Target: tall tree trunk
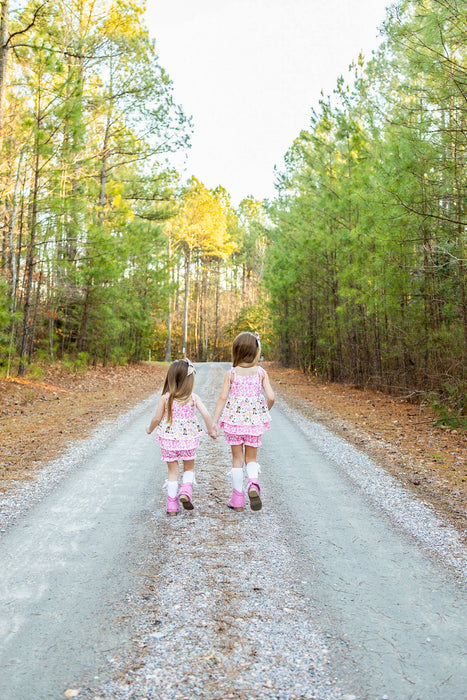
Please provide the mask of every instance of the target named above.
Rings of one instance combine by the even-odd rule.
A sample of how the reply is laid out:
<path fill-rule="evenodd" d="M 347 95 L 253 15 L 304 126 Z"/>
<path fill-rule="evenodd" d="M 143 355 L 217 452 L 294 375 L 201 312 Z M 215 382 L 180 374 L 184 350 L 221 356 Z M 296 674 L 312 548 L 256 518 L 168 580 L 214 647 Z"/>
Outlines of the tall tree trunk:
<path fill-rule="evenodd" d="M 200 264 L 198 260 L 196 267 L 196 277 L 194 283 L 194 290 L 195 310 L 193 327 L 194 325 L 194 352 L 197 360 L 201 360 L 201 334 L 200 311 L 201 302 L 200 297 L 200 283 L 199 278 Z"/>
<path fill-rule="evenodd" d="M 467 305 L 466 282 L 466 270 L 463 259 L 459 259 L 458 265 L 458 269 L 460 288 L 460 300 L 462 320 L 463 330 L 462 366 L 462 371 L 466 379 L 465 374 L 467 371 Z"/>
<path fill-rule="evenodd" d="M 174 309 L 176 315 L 179 311 L 180 301 L 180 274 L 182 265 L 181 261 L 177 261 L 175 273 L 175 298 Z"/>
<path fill-rule="evenodd" d="M 26 279 L 24 301 L 23 331 L 19 363 L 18 372 L 18 376 L 23 376 L 25 370 L 24 361 L 27 350 L 30 331 L 30 314 L 31 296 L 33 272 L 35 263 L 35 249 L 38 203 L 39 171 L 40 160 L 39 143 L 40 108 L 39 106 L 36 119 L 35 154 L 34 170 L 32 188 L 32 201 L 30 225 L 30 239 L 28 249 L 26 265 Z"/>
<path fill-rule="evenodd" d="M 171 300 L 169 296 L 169 310 L 167 318 L 167 323 L 168 333 L 166 350 L 165 357 L 165 362 L 171 362 L 172 348 L 172 321 L 170 308 Z"/>
<path fill-rule="evenodd" d="M 49 310 L 48 317 L 48 332 L 49 354 L 50 360 L 54 361 L 54 341 L 55 325 L 54 321 L 55 313 L 54 315 L 55 307 L 53 301 L 53 296 L 51 280 L 51 274 L 48 272 L 46 276 L 47 294 L 47 305 Z"/>
<path fill-rule="evenodd" d="M 10 313 L 13 314 L 16 306 L 16 298 L 18 270 L 15 241 L 14 240 L 14 232 L 16 224 L 17 210 L 17 203 L 20 178 L 20 171 L 22 158 L 24 151 L 22 151 L 19 157 L 18 162 L 14 188 L 9 215 L 8 240 L 10 259 L 11 282 L 10 295 Z"/>
<path fill-rule="evenodd" d="M 337 267 L 337 250 L 331 251 L 330 260 L 328 266 L 328 277 L 331 294 L 331 302 L 332 316 L 335 332 L 335 340 L 330 342 L 330 372 L 328 378 L 332 381 L 341 381 L 343 374 L 343 353 L 341 335 L 341 323 L 338 311 L 340 299 L 339 298 L 339 284 L 336 273 Z M 331 235 L 334 234 L 331 227 Z M 334 344 L 334 350 L 332 347 Z"/>
<path fill-rule="evenodd" d="M 168 333 L 167 338 L 167 343 L 165 357 L 166 362 L 171 362 L 172 346 L 172 319 L 171 314 L 172 294 L 169 292 L 168 305 L 167 328 Z M 173 283 L 172 249 L 171 251 L 171 236 L 169 230 L 168 239 L 168 256 L 169 278 L 169 284 Z"/>
<path fill-rule="evenodd" d="M 0 30 L 0 153 L 2 152 L 4 135 L 4 108 L 6 85 L 6 77 L 8 57 L 9 20 L 9 0 L 3 0 L 1 3 Z"/>
<path fill-rule="evenodd" d="M 104 134 L 104 139 L 102 147 L 101 166 L 99 177 L 100 185 L 98 201 L 99 208 L 98 219 L 99 225 L 102 226 L 104 219 L 104 212 L 106 191 L 107 173 L 108 148 L 110 137 L 110 130 L 111 114 L 110 110 L 107 117 L 106 128 Z"/>
<path fill-rule="evenodd" d="M 183 336 L 182 356 L 185 357 L 187 352 L 187 342 L 188 320 L 189 293 L 190 289 L 190 273 L 192 252 L 190 248 L 189 248 L 185 255 L 185 288 L 184 311 Z"/>
<path fill-rule="evenodd" d="M 462 377 L 463 380 L 467 379 L 467 303 L 466 280 L 465 253 L 466 253 L 465 236 L 465 227 L 460 222 L 464 220 L 465 216 L 466 203 L 465 192 L 462 180 L 465 170 L 465 153 L 464 149 L 458 147 L 458 140 L 459 134 L 465 131 L 465 119 L 460 117 L 460 132 L 456 132 L 456 138 L 453 144 L 454 182 L 456 191 L 456 206 L 458 223 L 457 226 L 457 239 L 456 244 L 458 259 L 459 297 L 463 330 L 463 345 L 461 355 Z"/>
<path fill-rule="evenodd" d="M 28 364 L 31 364 L 34 347 L 35 333 L 36 328 L 38 311 L 40 300 L 40 293 L 43 276 L 43 272 L 41 268 L 39 278 L 37 284 L 35 301 L 34 306 L 34 311 L 29 342 L 28 357 Z"/>
<path fill-rule="evenodd" d="M 201 358 L 204 363 L 207 359 L 208 341 L 208 320 L 207 297 L 207 262 L 202 267 L 201 294 L 202 307 L 201 320 Z"/>
<path fill-rule="evenodd" d="M 98 223 L 102 228 L 104 220 L 104 212 L 106 191 L 107 171 L 108 145 L 110 137 L 110 121 L 111 117 L 109 111 L 102 150 L 101 167 L 99 176 L 100 186 L 98 200 L 99 209 L 98 212 Z M 79 351 L 84 351 L 86 347 L 86 335 L 92 296 L 92 281 L 89 279 L 86 285 L 85 296 L 79 332 L 78 336 L 77 347 Z"/>
<path fill-rule="evenodd" d="M 314 294 L 311 273 L 310 275 L 310 286 L 308 292 L 308 312 L 307 316 L 308 334 L 306 352 L 307 350 L 307 371 L 311 371 L 315 368 L 316 356 L 316 342 L 315 319 Z"/>
<path fill-rule="evenodd" d="M 218 347 L 218 338 L 219 316 L 219 307 L 220 285 L 220 261 L 218 260 L 216 275 L 216 283 L 215 306 L 215 323 L 214 344 L 214 348 L 213 359 L 217 362 L 219 358 Z"/>
<path fill-rule="evenodd" d="M 86 335 L 87 327 L 89 316 L 89 312 L 91 304 L 91 287 L 89 282 L 86 287 L 85 294 L 83 309 L 80 326 L 78 334 L 77 344 L 77 348 L 79 352 L 84 351 L 86 344 Z"/>
<path fill-rule="evenodd" d="M 84 59 L 81 53 L 83 49 L 80 42 L 78 51 L 79 55 L 78 66 L 72 65 L 70 56 L 68 60 L 68 69 L 70 77 L 75 78 L 72 82 L 74 121 L 71 135 L 67 132 L 67 136 L 71 141 L 71 154 L 78 154 L 83 147 L 84 131 L 82 120 L 83 110 Z M 80 168 L 77 158 L 73 158 L 72 167 L 71 186 L 69 196 L 69 201 L 65 216 L 66 254 L 69 262 L 74 264 L 78 248 L 77 240 L 78 214 L 79 209 L 77 204 L 80 185 Z M 79 11 L 82 12 L 82 6 Z"/>

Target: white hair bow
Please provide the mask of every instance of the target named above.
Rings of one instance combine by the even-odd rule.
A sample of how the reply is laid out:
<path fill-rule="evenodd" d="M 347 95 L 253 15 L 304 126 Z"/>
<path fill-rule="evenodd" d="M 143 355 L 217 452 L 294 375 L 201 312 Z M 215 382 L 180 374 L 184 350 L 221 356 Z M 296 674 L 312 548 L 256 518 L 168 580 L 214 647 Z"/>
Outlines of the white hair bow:
<path fill-rule="evenodd" d="M 187 374 L 187 376 L 189 376 L 193 373 L 196 373 L 196 369 L 193 364 L 188 358 L 184 358 L 188 365 Z"/>
<path fill-rule="evenodd" d="M 257 331 L 255 331 L 254 334 L 258 344 L 258 347 L 261 348 L 260 336 L 259 335 Z"/>

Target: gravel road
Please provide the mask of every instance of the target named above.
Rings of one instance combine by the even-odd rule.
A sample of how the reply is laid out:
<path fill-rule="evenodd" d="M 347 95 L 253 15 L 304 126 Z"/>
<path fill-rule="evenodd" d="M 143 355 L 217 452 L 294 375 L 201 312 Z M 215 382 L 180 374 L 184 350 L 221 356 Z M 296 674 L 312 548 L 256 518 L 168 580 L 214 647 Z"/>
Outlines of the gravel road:
<path fill-rule="evenodd" d="M 363 454 L 321 426 L 305 419 L 280 399 L 272 411 L 273 429 L 265 436 L 260 453 L 264 499 L 263 511 L 235 513 L 227 509 L 229 451 L 222 438 L 214 442 L 206 437 L 200 445 L 193 510 L 167 519 L 162 485 L 167 475 L 153 439 L 144 433 L 157 401 L 155 396 L 111 424 L 101 426 L 91 439 L 71 446 L 65 455 L 45 469 L 35 483 L 14 490 L 0 500 L 0 700 L 37 700 L 68 697 L 90 700 L 275 699 L 316 698 L 322 700 L 466 700 L 466 601 L 467 557 L 457 534 Z M 199 364 L 195 389 L 212 410 L 227 365 Z"/>

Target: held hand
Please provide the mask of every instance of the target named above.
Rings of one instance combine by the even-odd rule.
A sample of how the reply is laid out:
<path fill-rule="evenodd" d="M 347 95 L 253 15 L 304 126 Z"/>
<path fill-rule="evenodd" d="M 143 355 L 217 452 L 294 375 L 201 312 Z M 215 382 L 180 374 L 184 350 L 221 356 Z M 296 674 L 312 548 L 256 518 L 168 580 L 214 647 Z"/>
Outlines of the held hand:
<path fill-rule="evenodd" d="M 213 424 L 210 431 L 209 430 L 209 435 L 214 439 L 216 439 L 218 437 L 219 433 L 219 428 L 217 424 Z"/>
<path fill-rule="evenodd" d="M 146 429 L 147 434 L 151 434 L 150 426 L 147 426 Z"/>

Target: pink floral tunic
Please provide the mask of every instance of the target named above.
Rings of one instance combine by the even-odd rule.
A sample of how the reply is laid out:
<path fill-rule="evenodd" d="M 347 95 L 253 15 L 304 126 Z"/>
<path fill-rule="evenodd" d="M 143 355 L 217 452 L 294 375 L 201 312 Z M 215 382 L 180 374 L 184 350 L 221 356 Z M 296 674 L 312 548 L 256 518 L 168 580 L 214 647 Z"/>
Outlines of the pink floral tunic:
<path fill-rule="evenodd" d="M 195 414 L 196 406 L 196 395 L 192 394 L 191 400 L 184 404 L 182 404 L 174 400 L 172 404 L 172 420 L 171 424 L 167 424 L 167 408 L 162 420 L 156 429 L 156 439 L 160 444 L 162 449 L 170 452 L 192 450 L 197 448 L 199 441 L 199 437 L 203 432 Z M 164 397 L 167 405 L 169 394 L 167 393 Z"/>
<path fill-rule="evenodd" d="M 247 375 L 238 375 L 233 367 L 230 374 L 231 381 L 229 395 L 220 419 L 219 425 L 224 428 L 224 432 L 233 435 L 243 435 L 260 436 L 265 431 L 270 429 L 270 416 L 265 397 L 262 392 L 262 381 L 265 374 L 264 370 L 259 366 L 255 374 Z"/>

